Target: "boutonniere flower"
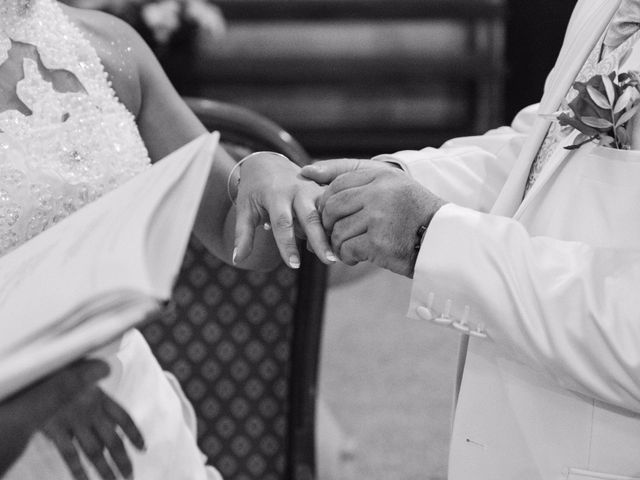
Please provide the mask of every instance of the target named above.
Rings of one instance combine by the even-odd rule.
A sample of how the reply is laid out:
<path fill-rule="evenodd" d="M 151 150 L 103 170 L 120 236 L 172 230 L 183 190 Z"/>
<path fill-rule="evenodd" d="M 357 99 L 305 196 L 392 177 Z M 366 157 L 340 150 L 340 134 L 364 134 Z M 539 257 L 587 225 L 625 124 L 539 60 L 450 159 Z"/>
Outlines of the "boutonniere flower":
<path fill-rule="evenodd" d="M 631 71 L 619 74 L 613 72 L 608 75 L 595 75 L 585 82 L 575 82 L 572 88 L 578 92 L 574 99 L 565 105 L 563 109 L 555 114 L 561 126 L 569 126 L 579 131 L 572 145 L 565 147 L 570 150 L 576 149 L 590 142 L 596 142 L 600 145 L 617 149 L 630 149 L 631 139 L 628 130 L 628 123 L 636 114 L 640 106 L 640 72 Z"/>

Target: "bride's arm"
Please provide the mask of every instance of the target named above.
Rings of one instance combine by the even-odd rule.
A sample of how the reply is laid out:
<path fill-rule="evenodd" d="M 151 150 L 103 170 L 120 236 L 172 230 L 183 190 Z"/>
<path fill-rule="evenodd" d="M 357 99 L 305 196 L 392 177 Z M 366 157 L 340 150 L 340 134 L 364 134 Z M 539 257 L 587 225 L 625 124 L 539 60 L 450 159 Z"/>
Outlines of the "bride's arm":
<path fill-rule="evenodd" d="M 279 255 L 291 266 L 296 267 L 299 257 L 294 234 L 294 221 L 300 224 L 314 250 L 328 264 L 326 256 L 330 249 L 315 210 L 315 204 L 322 192 L 322 188 L 298 175 L 299 168 L 287 160 L 266 154 L 254 157 L 242 165 L 238 201 L 240 221 L 236 223 L 236 208 L 228 197 L 227 180 L 235 163 L 223 149 L 219 148 L 195 225 L 194 232 L 213 253 L 228 262 L 233 260 L 235 250 L 237 263 L 244 268 L 267 269 L 277 265 Z M 74 11 L 73 13 L 90 33 L 89 37 L 103 59 L 113 85 L 119 97 L 136 117 L 139 129 L 154 162 L 205 132 L 205 128 L 176 92 L 149 48 L 134 30 L 122 21 L 100 12 Z M 273 234 L 255 227 L 269 220 L 273 227 Z M 235 178 L 231 183 L 235 187 Z"/>

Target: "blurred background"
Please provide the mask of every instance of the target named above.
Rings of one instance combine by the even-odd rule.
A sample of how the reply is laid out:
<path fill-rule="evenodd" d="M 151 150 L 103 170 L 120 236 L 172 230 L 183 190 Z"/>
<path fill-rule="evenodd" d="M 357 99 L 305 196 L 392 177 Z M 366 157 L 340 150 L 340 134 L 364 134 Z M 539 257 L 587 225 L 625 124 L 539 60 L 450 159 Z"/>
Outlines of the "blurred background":
<path fill-rule="evenodd" d="M 128 20 L 138 29 L 153 48 L 181 94 L 208 97 L 248 107 L 276 121 L 298 139 L 312 156 L 363 155 L 440 144 L 449 137 L 481 132 L 506 122 L 522 107 L 539 99 L 545 74 L 553 64 L 574 0 L 291 0 L 69 0 L 65 3 L 107 10 Z"/>
<path fill-rule="evenodd" d="M 367 157 L 380 153 L 438 145 L 454 136 L 477 134 L 508 122 L 519 109 L 539 99 L 545 77 L 555 60 L 575 0 L 215 0 L 75 0 L 67 3 L 110 11 L 133 24 L 153 48 L 178 90 L 184 95 L 209 98 L 247 107 L 277 122 L 294 136 L 314 158 L 350 156 Z M 328 479 L 445 479 L 452 389 L 458 339 L 452 333 L 404 319 L 411 281 L 365 267 L 353 269 L 334 267 L 330 275 L 322 344 L 319 422 L 320 474 Z"/>

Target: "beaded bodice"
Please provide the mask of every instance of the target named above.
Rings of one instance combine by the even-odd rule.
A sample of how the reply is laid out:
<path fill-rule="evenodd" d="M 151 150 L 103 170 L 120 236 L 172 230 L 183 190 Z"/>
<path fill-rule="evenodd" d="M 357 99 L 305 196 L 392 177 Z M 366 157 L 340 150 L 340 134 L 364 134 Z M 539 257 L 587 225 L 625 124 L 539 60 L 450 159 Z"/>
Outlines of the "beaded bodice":
<path fill-rule="evenodd" d="M 132 115 L 118 100 L 96 51 L 77 26 L 70 21 L 54 0 L 29 0 L 26 12 L 3 11 L 0 17 L 0 66 L 7 61 L 13 46 L 19 43 L 34 46 L 37 53 L 34 58 L 22 58 L 24 77 L 17 82 L 15 95 L 28 111 L 10 109 L 0 112 L 0 255 L 9 251 L 84 205 L 116 187 L 149 166 L 150 161 Z M 50 79 L 50 72 L 63 72 L 79 85 L 74 91 L 59 91 Z"/>

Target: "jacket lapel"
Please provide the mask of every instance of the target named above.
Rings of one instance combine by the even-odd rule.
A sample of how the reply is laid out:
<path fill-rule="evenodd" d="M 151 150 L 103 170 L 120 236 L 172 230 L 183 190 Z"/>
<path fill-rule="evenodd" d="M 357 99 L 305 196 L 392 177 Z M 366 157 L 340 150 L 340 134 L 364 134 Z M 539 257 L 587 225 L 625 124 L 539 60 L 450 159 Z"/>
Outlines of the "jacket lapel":
<path fill-rule="evenodd" d="M 590 53 L 607 26 L 618 7 L 620 0 L 582 0 L 577 7 L 568 28 L 566 39 L 555 66 L 549 77 L 539 109 L 541 114 L 550 114 L 557 110 Z M 522 197 L 531 166 L 547 133 L 551 121 L 541 116 L 537 121 L 519 156 L 515 166 L 495 204 L 492 213 L 505 216 L 512 216 L 528 204 L 567 156 L 555 156 L 545 167 L 523 203 Z"/>

